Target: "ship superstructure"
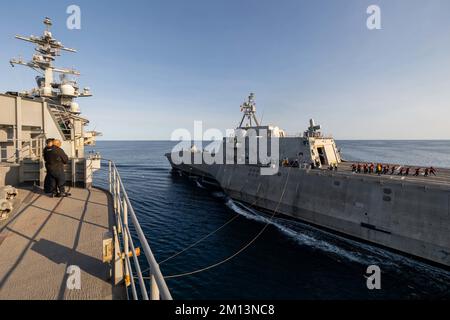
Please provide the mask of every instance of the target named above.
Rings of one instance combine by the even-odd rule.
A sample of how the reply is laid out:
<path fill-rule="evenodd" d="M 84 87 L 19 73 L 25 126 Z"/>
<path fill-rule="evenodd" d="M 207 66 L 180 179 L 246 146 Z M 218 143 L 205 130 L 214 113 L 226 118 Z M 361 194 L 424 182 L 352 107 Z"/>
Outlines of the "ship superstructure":
<path fill-rule="evenodd" d="M 39 73 L 36 79 L 36 87 L 30 90 L 21 92 L 8 92 L 0 95 L 0 105 L 2 112 L 0 118 L 0 161 L 2 165 L 0 169 L 0 175 L 5 176 L 4 183 L 12 185 L 17 185 L 21 183 L 42 183 L 45 172 L 41 157 L 45 139 L 52 138 L 61 140 L 63 148 L 71 160 L 71 164 L 67 168 L 67 178 L 74 185 L 89 186 L 92 182 L 92 170 L 98 167 L 98 158 L 85 156 L 85 145 L 95 145 L 95 138 L 100 133 L 84 130 L 90 121 L 81 116 L 80 105 L 76 102 L 77 98 L 93 96 L 89 88 L 81 89 L 74 77 L 81 75 L 77 70 L 57 67 L 53 64 L 63 51 L 75 54 L 76 50 L 65 46 L 55 38 L 50 30 L 53 22 L 48 17 L 44 21 L 45 29 L 42 36 L 16 36 L 17 39 L 31 43 L 35 45 L 35 52 L 30 61 L 25 61 L 21 58 L 10 60 L 11 66 L 20 65 L 28 67 Z"/>
<path fill-rule="evenodd" d="M 225 138 L 223 142 L 222 148 L 224 156 L 224 163 L 234 163 L 260 165 L 268 164 L 262 161 L 259 148 L 261 147 L 259 142 L 262 137 L 266 137 L 268 142 L 268 151 L 274 151 L 278 153 L 277 164 L 288 163 L 303 167 L 325 168 L 334 167 L 342 162 L 342 158 L 333 137 L 325 136 L 321 131 L 321 126 L 316 124 L 312 118 L 310 121 L 310 125 L 304 133 L 292 136 L 288 135 L 285 130 L 273 125 L 263 125 L 256 115 L 256 109 L 255 96 L 252 92 L 247 100 L 242 104 L 241 109 L 243 116 L 239 125 L 231 136 Z M 270 150 L 270 140 L 274 138 L 277 139 L 278 146 L 277 150 Z M 258 160 L 252 162 L 252 157 Z"/>

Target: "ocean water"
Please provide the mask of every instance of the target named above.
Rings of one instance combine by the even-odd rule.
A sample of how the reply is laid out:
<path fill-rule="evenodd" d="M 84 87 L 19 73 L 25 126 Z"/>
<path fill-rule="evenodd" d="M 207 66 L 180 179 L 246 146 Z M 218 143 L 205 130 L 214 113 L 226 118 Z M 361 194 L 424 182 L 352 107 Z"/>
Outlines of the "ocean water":
<path fill-rule="evenodd" d="M 152 248 L 165 276 L 184 274 L 213 265 L 234 255 L 247 245 L 268 224 L 267 230 L 256 241 L 234 258 L 219 266 L 197 274 L 166 280 L 175 299 L 371 299 L 450 299 L 450 272 L 405 257 L 376 247 L 350 240 L 312 228 L 301 223 L 284 219 L 271 220 L 253 209 L 231 200 L 221 192 L 207 190 L 196 182 L 172 173 L 164 154 L 171 151 L 175 142 L 112 142 L 100 141 L 94 150 L 101 153 L 105 159 L 111 159 L 116 162 L 142 227 Z M 376 161 L 450 168 L 450 141 L 338 141 L 346 160 L 355 161 Z M 382 271 L 382 290 L 372 291 L 367 289 L 365 276 L 368 265 L 379 265 Z M 105 170 L 97 174 L 96 185 L 105 187 Z M 219 231 L 185 252 L 175 255 L 223 226 Z"/>

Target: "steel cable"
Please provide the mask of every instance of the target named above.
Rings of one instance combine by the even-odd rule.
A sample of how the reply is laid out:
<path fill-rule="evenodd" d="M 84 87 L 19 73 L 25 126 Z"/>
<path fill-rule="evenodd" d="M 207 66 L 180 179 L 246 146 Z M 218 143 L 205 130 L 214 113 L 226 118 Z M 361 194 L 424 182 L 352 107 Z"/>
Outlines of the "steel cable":
<path fill-rule="evenodd" d="M 258 234 L 248 243 L 238 251 L 234 254 L 223 260 L 219 262 L 204 268 L 193 271 L 164 277 L 166 279 L 172 279 L 184 277 L 189 276 L 210 270 L 224 264 L 238 256 L 248 248 L 260 238 L 262 234 L 266 231 L 273 219 L 278 212 L 278 209 L 283 199 L 286 192 L 290 176 L 290 172 L 292 168 L 290 166 L 284 187 L 279 201 L 272 215 L 268 221 Z"/>
<path fill-rule="evenodd" d="M 160 262 L 159 261 L 159 265 L 161 265 L 171 260 L 189 250 L 196 246 L 213 235 L 217 233 L 233 222 L 242 215 L 238 214 L 232 218 L 224 224 L 210 233 L 200 239 L 196 242 L 175 254 Z M 251 204 L 250 205 L 251 207 L 255 205 L 260 200 L 258 199 Z M 146 269 L 143 273 L 149 272 L 150 270 L 151 269 Z"/>

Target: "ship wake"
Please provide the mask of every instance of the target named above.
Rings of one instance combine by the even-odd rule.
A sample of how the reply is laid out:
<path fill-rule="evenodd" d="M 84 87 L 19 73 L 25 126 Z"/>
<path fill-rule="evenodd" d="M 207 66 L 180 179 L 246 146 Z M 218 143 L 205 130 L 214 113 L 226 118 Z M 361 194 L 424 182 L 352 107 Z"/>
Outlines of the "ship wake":
<path fill-rule="evenodd" d="M 361 254 L 348 251 L 322 239 L 315 237 L 310 234 L 300 232 L 285 223 L 286 221 L 281 222 L 281 219 L 268 217 L 248 207 L 241 203 L 232 200 L 228 200 L 226 204 L 230 209 L 248 219 L 262 223 L 271 225 L 277 228 L 282 233 L 295 241 L 299 244 L 343 257 L 353 262 L 366 263 Z"/>
<path fill-rule="evenodd" d="M 281 218 L 272 218 L 242 203 L 229 199 L 226 202 L 227 207 L 246 218 L 260 223 L 272 225 L 280 232 L 293 240 L 298 244 L 314 250 L 322 251 L 337 260 L 345 259 L 349 262 L 353 262 L 361 264 L 365 266 L 376 265 L 400 273 L 410 270 L 418 272 L 424 276 L 416 276 L 417 282 L 433 279 L 436 285 L 442 288 L 448 288 L 450 281 L 450 272 L 392 252 L 364 243 L 352 240 L 314 227 L 300 222 Z"/>

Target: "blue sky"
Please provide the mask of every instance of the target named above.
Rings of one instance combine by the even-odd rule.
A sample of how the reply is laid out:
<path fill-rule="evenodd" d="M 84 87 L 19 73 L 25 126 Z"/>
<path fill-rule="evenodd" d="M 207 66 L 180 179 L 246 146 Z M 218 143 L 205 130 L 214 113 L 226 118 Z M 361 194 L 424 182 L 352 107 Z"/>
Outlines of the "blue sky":
<path fill-rule="evenodd" d="M 326 133 L 332 134 L 338 139 L 450 139 L 450 1 L 446 0 L 340 0 L 284 0 L 212 0 L 70 1 L 43 0 L 38 1 L 10 1 L 3 5 L 0 22 L 0 91 L 27 89 L 34 86 L 34 71 L 19 67 L 12 69 L 8 63 L 9 59 L 21 55 L 25 58 L 31 57 L 33 49 L 31 45 L 12 39 L 15 34 L 41 34 L 43 17 L 50 16 L 54 21 L 53 34 L 68 46 L 78 48 L 79 54 L 65 54 L 56 65 L 77 68 L 82 72 L 81 85 L 91 87 L 95 97 L 79 101 L 83 112 L 91 121 L 91 127 L 103 132 L 106 140 L 167 140 L 175 128 L 193 129 L 193 120 L 203 120 L 205 128 L 234 129 L 240 120 L 240 105 L 250 92 L 256 92 L 259 115 L 266 124 L 276 124 L 291 133 L 303 132 L 311 116 L 322 124 Z M 82 11 L 82 29 L 73 31 L 65 29 L 66 9 L 69 4 L 78 4 Z M 366 8 L 372 4 L 380 5 L 383 30 L 368 30 L 366 26 Z"/>

